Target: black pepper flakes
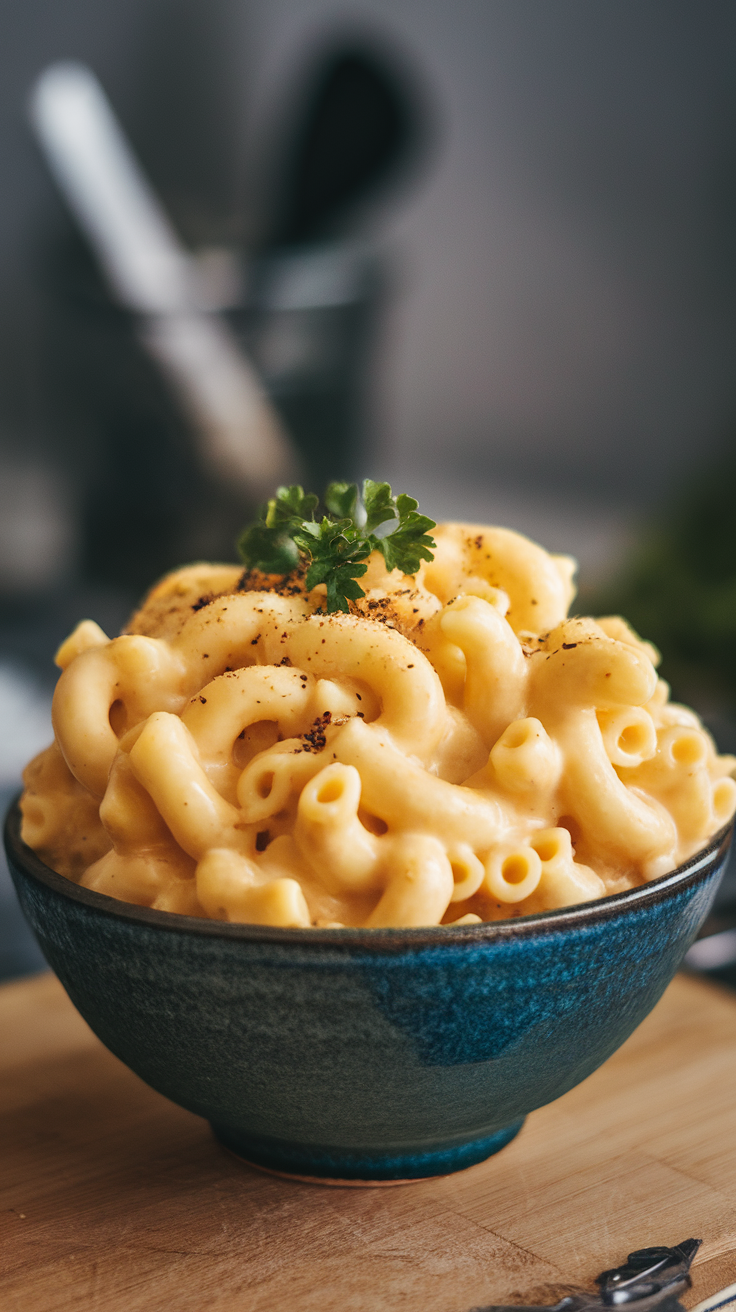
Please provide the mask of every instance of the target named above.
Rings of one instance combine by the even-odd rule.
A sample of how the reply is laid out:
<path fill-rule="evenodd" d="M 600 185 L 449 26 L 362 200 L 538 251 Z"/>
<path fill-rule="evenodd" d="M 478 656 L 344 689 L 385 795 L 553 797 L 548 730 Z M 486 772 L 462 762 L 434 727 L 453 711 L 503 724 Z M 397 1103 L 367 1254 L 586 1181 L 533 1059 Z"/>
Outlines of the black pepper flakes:
<path fill-rule="evenodd" d="M 326 711 L 323 715 L 316 717 L 311 729 L 301 736 L 305 751 L 318 752 L 322 750 L 326 744 L 325 730 L 330 723 L 332 718 L 330 712 Z"/>

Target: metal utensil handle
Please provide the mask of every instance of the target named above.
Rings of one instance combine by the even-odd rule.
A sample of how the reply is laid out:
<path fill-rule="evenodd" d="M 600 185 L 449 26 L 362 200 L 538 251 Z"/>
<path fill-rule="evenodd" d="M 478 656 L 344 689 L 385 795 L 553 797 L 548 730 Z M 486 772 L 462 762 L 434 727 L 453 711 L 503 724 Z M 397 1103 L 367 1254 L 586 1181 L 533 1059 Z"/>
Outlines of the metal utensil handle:
<path fill-rule="evenodd" d="M 195 267 L 137 162 L 97 78 L 83 63 L 61 62 L 46 68 L 31 90 L 29 116 L 54 177 L 94 251 L 117 299 L 140 317 L 139 340 L 161 369 L 199 432 L 202 455 L 219 476 L 259 496 L 272 490 L 274 483 L 297 472 L 299 461 L 249 362 L 244 357 L 226 321 L 199 307 Z"/>

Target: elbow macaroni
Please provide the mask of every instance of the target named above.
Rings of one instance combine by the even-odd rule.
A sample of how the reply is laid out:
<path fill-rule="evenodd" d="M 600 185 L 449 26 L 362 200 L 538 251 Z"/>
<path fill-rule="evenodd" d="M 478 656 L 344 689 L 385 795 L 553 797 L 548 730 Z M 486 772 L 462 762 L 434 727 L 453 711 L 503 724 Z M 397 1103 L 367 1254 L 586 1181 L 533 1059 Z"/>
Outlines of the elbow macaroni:
<path fill-rule="evenodd" d="M 695 853 L 736 809 L 735 759 L 719 756 L 694 713 L 669 703 L 667 686 L 656 675 L 657 653 L 619 618 L 568 618 L 573 565 L 508 530 L 451 524 L 437 527 L 435 558 L 413 578 L 386 572 L 378 555 L 370 559 L 365 595 L 347 615 L 322 613 L 324 587 L 307 594 L 299 573 L 285 580 L 243 575 L 234 567 L 196 565 L 170 575 L 153 590 L 123 635 L 110 641 L 91 620 L 81 623 L 56 654 L 61 673 L 53 704 L 54 743 L 26 769 L 22 836 L 51 866 L 90 889 L 169 912 L 280 926 L 415 926 L 476 923 L 584 902 L 664 874 Z"/>

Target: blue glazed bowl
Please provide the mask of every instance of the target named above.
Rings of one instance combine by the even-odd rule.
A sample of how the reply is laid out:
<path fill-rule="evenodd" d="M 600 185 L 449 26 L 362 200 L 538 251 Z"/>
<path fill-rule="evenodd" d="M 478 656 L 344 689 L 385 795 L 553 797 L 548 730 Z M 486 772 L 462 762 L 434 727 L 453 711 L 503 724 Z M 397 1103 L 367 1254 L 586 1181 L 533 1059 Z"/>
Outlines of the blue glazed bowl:
<path fill-rule="evenodd" d="M 726 861 L 731 827 L 677 871 L 636 889 L 583 905 L 504 922 L 449 928 L 382 930 L 300 930 L 224 923 L 139 908 L 77 886 L 51 870 L 19 839 L 19 808 L 12 808 L 6 826 L 6 850 L 21 904 L 47 959 L 80 1012 L 104 1044 L 156 1090 L 210 1121 L 218 1140 L 254 1165 L 303 1177 L 373 1183 L 425 1178 L 469 1167 L 499 1150 L 518 1132 L 526 1114 L 567 1092 L 605 1061 L 648 1014 L 673 976 L 709 910 Z"/>

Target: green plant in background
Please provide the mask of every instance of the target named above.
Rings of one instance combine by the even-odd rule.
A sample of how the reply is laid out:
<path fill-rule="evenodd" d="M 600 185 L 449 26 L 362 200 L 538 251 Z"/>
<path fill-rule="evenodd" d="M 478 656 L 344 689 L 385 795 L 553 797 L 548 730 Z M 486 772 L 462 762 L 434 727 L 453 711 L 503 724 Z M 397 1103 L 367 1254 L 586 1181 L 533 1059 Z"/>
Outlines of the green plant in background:
<path fill-rule="evenodd" d="M 661 673 L 671 684 L 674 696 L 709 709 L 715 706 L 736 711 L 736 461 L 732 456 L 680 496 L 647 534 L 618 583 L 594 600 L 596 613 L 616 612 L 624 615 L 642 636 L 654 642 L 663 654 Z"/>

